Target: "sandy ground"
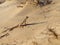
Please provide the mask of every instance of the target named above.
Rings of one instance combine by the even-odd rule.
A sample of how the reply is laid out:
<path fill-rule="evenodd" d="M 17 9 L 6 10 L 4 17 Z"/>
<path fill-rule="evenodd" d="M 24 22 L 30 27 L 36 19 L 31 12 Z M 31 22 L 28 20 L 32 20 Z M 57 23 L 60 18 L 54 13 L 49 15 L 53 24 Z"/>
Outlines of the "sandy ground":
<path fill-rule="evenodd" d="M 53 3 L 45 6 L 43 7 L 36 6 L 28 3 L 28 2 L 25 4 L 23 4 L 23 7 L 16 6 L 21 4 L 18 4 L 14 1 L 16 0 L 10 1 L 7 0 L 6 2 L 0 5 L 0 45 L 60 45 L 60 0 L 53 0 Z M 26 17 L 26 16 L 30 17 L 28 18 L 26 23 L 29 24 L 31 24 L 23 27 L 19 26 L 23 21 Z M 11 31 L 10 30 L 9 32 L 10 28 L 17 26 L 15 25 L 19 25 Z M 50 32 L 48 28 L 53 28 L 53 32 Z M 1 35 L 7 34 L 8 32 L 8 35 L 4 36 Z M 6 32 L 2 32 L 6 30 L 7 30 Z M 52 33 L 54 32 L 57 34 Z"/>

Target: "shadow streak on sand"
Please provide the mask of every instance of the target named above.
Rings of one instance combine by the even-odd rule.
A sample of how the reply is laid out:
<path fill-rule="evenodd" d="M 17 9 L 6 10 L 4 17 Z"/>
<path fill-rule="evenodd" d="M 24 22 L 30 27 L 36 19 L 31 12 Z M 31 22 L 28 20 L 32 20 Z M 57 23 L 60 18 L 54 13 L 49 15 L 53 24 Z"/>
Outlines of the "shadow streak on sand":
<path fill-rule="evenodd" d="M 41 22 L 39 23 L 35 23 L 25 24 L 19 25 L 22 26 L 34 25 L 46 23 L 47 22 Z"/>
<path fill-rule="evenodd" d="M 47 22 L 41 22 L 39 23 L 34 23 L 24 24 L 20 25 L 20 27 L 23 27 L 33 25 L 42 24 Z M 8 28 L 1 33 L 5 33 L 4 32 L 15 30 L 14 29 L 19 27 L 19 25 L 19 24 L 10 28 Z"/>

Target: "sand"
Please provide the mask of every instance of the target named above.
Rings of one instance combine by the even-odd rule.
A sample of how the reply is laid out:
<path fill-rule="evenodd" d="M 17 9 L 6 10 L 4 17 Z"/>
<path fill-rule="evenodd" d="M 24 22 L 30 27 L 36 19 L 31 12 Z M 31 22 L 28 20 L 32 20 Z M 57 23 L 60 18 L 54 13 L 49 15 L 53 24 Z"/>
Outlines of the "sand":
<path fill-rule="evenodd" d="M 6 2 L 4 2 L 4 3 L 0 5 L 0 45 L 60 45 L 60 0 L 52 0 L 54 1 L 50 4 L 42 7 L 31 4 L 33 3 L 28 2 L 28 1 L 23 4 L 18 3 L 16 0 L 6 0 Z M 22 22 L 23 22 L 26 17 L 26 16 L 30 17 L 26 20 L 26 22 L 28 25 L 22 27 L 20 26 Z M 50 33 L 49 28 L 52 28 L 53 32 L 51 32 Z M 6 30 L 7 30 L 6 32 L 2 32 Z M 56 35 L 53 33 L 54 31 L 56 34 Z M 12 29 L 11 31 L 11 27 L 12 28 L 14 29 Z M 9 35 L 7 35 L 4 34 L 8 34 Z M 5 36 L 4 36 L 2 35 L 6 35 Z M 16 27 L 14 28 L 13 27 Z"/>

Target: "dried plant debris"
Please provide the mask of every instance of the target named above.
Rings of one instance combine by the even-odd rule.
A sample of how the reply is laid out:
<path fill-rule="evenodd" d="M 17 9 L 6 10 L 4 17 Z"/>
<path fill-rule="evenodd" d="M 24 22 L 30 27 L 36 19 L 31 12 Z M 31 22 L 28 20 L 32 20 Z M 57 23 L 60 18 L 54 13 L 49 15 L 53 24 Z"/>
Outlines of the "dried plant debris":
<path fill-rule="evenodd" d="M 17 25 L 11 28 L 9 28 L 9 31 L 11 31 L 19 26 L 20 25 Z"/>
<path fill-rule="evenodd" d="M 20 25 L 20 27 L 24 27 L 29 25 L 33 25 L 45 23 L 47 22 L 43 21 L 45 22 L 35 23 L 29 23 L 28 25 L 27 21 L 29 17 L 27 15 L 26 17 Z"/>
<path fill-rule="evenodd" d="M 48 37 L 46 37 L 49 43 L 51 43 L 51 39 L 55 39 L 59 40 L 59 34 L 56 33 L 55 28 L 54 28 L 47 26 L 47 30 L 46 28 L 45 32 L 41 32 L 41 34 L 43 34 L 47 36 Z"/>
<path fill-rule="evenodd" d="M 10 28 L 5 27 L 8 28 L 1 33 L 4 33 L 8 31 L 11 31 L 16 28 L 20 26 L 23 27 L 27 25 L 28 25 L 30 24 L 26 24 L 26 22 L 28 18 L 27 16 L 22 23 L 20 24 L 22 25 L 19 24 Z"/>
<path fill-rule="evenodd" d="M 4 38 L 2 37 L 6 37 L 10 34 L 9 33 L 5 33 L 7 34 L 2 34 L 4 35 L 0 36 L 0 39 Z"/>
<path fill-rule="evenodd" d="M 27 20 L 29 17 L 27 15 L 26 17 L 21 24 L 18 24 L 14 26 L 9 28 L 7 27 L 5 27 L 5 30 L 0 33 L 8 33 L 6 32 L 10 33 L 9 32 L 14 30 L 15 28 L 22 27 L 22 28 L 26 26 L 39 24 L 46 23 L 46 21 L 45 21 L 38 23 L 29 23 L 28 25 Z"/>
<path fill-rule="evenodd" d="M 54 30 L 54 28 L 48 28 L 48 31 L 52 33 L 55 38 L 58 39 L 58 35 Z"/>
<path fill-rule="evenodd" d="M 52 3 L 52 0 L 37 0 L 37 4 L 41 6 L 44 6 Z"/>
<path fill-rule="evenodd" d="M 20 25 L 15 25 L 17 26 L 14 26 L 10 28 L 8 28 L 1 33 L 4 33 L 8 31 L 11 31 L 19 26 Z"/>

